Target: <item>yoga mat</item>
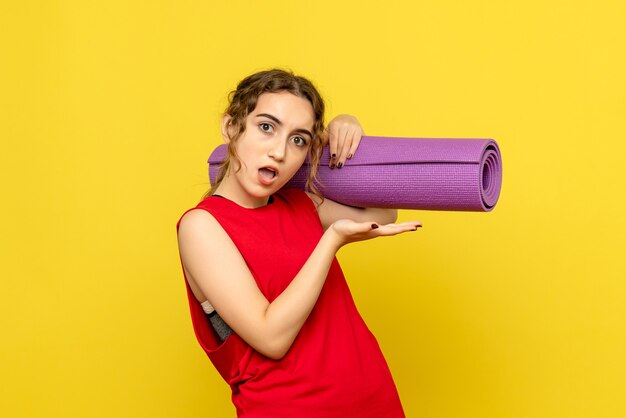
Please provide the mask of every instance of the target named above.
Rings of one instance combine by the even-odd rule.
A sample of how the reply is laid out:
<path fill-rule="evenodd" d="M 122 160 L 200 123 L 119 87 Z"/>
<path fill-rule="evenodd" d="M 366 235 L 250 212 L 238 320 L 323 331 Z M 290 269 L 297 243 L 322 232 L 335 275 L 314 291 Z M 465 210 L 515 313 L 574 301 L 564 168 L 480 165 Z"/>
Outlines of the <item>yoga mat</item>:
<path fill-rule="evenodd" d="M 330 169 L 328 165 L 330 158 L 328 146 L 324 151 L 319 168 L 320 190 L 325 197 L 350 206 L 407 209 L 460 211 L 491 211 L 496 204 L 501 190 L 502 174 L 501 156 L 497 143 L 491 139 L 404 138 L 363 136 L 357 151 L 352 159 L 346 161 L 342 169 Z M 226 145 L 219 145 L 209 157 L 209 179 L 214 182 L 227 151 Z M 309 168 L 307 162 L 285 186 L 304 189 Z"/>

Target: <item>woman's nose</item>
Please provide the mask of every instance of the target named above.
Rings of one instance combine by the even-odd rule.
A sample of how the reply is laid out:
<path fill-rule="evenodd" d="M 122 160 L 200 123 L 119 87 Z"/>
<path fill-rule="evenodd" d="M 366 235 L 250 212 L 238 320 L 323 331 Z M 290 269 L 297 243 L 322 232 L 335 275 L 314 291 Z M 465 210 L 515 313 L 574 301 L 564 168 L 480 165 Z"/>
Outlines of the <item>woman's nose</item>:
<path fill-rule="evenodd" d="M 282 161 L 285 157 L 286 151 L 286 141 L 281 138 L 276 138 L 269 150 L 268 155 L 272 158 L 278 161 Z"/>

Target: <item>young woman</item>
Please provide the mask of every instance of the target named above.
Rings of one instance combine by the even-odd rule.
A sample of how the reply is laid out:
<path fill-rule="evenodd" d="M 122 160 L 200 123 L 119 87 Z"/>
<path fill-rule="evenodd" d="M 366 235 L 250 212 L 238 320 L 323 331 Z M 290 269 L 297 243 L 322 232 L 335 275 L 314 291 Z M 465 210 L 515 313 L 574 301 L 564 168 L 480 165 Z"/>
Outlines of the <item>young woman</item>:
<path fill-rule="evenodd" d="M 313 182 L 326 139 L 331 142 L 332 165 L 339 169 L 356 150 L 362 131 L 355 118 L 345 115 L 334 119 L 324 131 L 324 103 L 318 92 L 308 80 L 279 69 L 254 73 L 240 82 L 222 119 L 222 134 L 229 151 L 217 182 L 197 206 L 184 213 L 177 225 L 180 252 L 195 332 L 200 343 L 217 369 L 232 389 L 232 399 L 240 417 L 400 417 L 404 415 L 391 374 L 375 339 L 358 313 L 335 255 L 340 248 L 348 243 L 417 230 L 419 222 L 395 223 L 396 210 L 348 207 L 320 197 Z M 309 192 L 282 188 L 306 161 L 310 163 Z"/>

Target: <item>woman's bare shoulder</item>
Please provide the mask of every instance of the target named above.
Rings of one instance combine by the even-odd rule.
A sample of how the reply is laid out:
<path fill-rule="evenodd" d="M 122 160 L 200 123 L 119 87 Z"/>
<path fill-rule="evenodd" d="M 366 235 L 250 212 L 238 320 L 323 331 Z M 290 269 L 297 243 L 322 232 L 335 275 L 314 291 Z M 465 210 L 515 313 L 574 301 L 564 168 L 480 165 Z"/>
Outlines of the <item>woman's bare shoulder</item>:
<path fill-rule="evenodd" d="M 185 213 L 181 218 L 179 223 L 178 232 L 179 245 L 188 241 L 198 243 L 202 242 L 208 245 L 208 241 L 212 241 L 211 246 L 221 243 L 220 241 L 228 240 L 228 236 L 220 224 L 209 211 L 199 208 L 195 208 Z"/>
<path fill-rule="evenodd" d="M 199 208 L 195 208 L 188 211 L 182 216 L 180 220 L 180 224 L 179 228 L 182 228 L 183 225 L 187 225 L 191 224 L 193 225 L 205 223 L 209 223 L 215 220 L 212 214 L 208 211 L 204 209 Z"/>

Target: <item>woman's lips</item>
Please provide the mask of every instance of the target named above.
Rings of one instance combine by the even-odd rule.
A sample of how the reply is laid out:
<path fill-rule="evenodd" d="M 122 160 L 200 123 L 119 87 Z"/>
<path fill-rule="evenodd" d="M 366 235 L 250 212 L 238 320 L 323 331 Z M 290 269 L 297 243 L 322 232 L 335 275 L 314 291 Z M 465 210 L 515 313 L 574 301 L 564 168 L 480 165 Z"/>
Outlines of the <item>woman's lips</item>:
<path fill-rule="evenodd" d="M 262 184 L 267 185 L 272 185 L 275 181 L 278 175 L 278 170 L 272 167 L 263 167 L 258 170 L 259 174 L 259 179 Z"/>

